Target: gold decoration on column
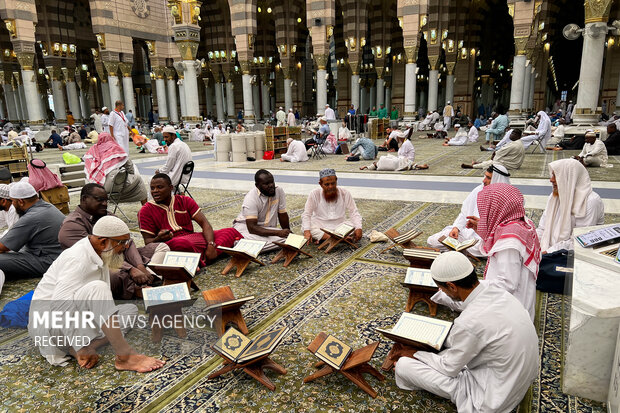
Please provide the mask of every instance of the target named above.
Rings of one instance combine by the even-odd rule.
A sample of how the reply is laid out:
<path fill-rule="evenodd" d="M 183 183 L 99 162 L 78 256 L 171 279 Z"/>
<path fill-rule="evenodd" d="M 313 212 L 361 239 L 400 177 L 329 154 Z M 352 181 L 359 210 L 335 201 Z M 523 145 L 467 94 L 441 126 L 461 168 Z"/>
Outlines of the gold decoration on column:
<path fill-rule="evenodd" d="M 294 68 L 287 66 L 283 67 L 282 68 L 282 72 L 285 80 L 286 79 L 292 79 L 292 75 L 294 70 Z"/>
<path fill-rule="evenodd" d="M 437 70 L 438 68 L 439 56 L 437 55 L 435 56 L 428 56 L 430 66 L 431 70 Z"/>
<path fill-rule="evenodd" d="M 165 74 L 166 68 L 162 66 L 153 66 L 152 69 L 157 79 L 163 79 L 165 78 Z"/>
<path fill-rule="evenodd" d="M 526 53 L 526 46 L 529 38 L 527 37 L 518 37 L 514 39 L 515 43 L 515 48 L 517 56 L 518 55 L 525 55 Z"/>
<path fill-rule="evenodd" d="M 8 82 L 5 81 L 5 76 L 4 71 L 0 71 L 0 85 L 2 85 Z"/>
<path fill-rule="evenodd" d="M 326 70 L 327 63 L 329 55 L 325 54 L 317 54 L 319 55 L 314 55 L 314 59 L 318 70 Z"/>
<path fill-rule="evenodd" d="M 155 56 L 156 52 L 156 42 L 151 40 L 149 40 L 145 41 L 149 55 L 150 56 Z"/>
<path fill-rule="evenodd" d="M 375 67 L 377 74 L 377 78 L 382 80 L 384 72 L 384 67 Z"/>
<path fill-rule="evenodd" d="M 176 41 L 176 45 L 181 55 L 182 60 L 195 60 L 197 52 L 199 43 L 195 41 L 188 41 L 190 40 L 184 41 Z"/>
<path fill-rule="evenodd" d="M 167 67 L 164 69 L 165 75 L 167 80 L 174 80 L 175 74 L 176 72 L 174 68 Z"/>
<path fill-rule="evenodd" d="M 408 64 L 415 63 L 416 47 L 406 47 L 404 48 Z"/>
<path fill-rule="evenodd" d="M 34 70 L 34 58 L 35 54 L 34 53 L 22 52 L 17 52 L 16 54 L 18 62 L 23 70 Z"/>
<path fill-rule="evenodd" d="M 249 75 L 251 72 L 251 63 L 250 61 L 242 60 L 244 61 L 240 61 L 239 64 L 242 74 L 247 75 Z"/>
<path fill-rule="evenodd" d="M 17 38 L 17 30 L 14 19 L 6 19 L 4 20 L 7 31 L 9 32 L 10 38 Z"/>
<path fill-rule="evenodd" d="M 15 72 L 12 73 L 16 84 L 18 86 L 23 84 L 20 72 L 15 71 Z"/>
<path fill-rule="evenodd" d="M 65 82 L 71 82 L 75 80 L 75 70 L 74 68 L 70 68 L 63 67 L 61 70 L 63 74 L 63 79 L 64 77 Z"/>
<path fill-rule="evenodd" d="M 106 46 L 105 33 L 98 33 L 94 36 L 96 36 L 96 39 L 101 50 L 105 50 L 106 48 Z"/>
<path fill-rule="evenodd" d="M 104 61 L 103 63 L 107 71 L 109 76 L 118 76 L 118 73 L 120 62 L 116 61 Z"/>
<path fill-rule="evenodd" d="M 456 65 L 456 62 L 446 62 L 446 65 L 448 72 L 449 75 L 453 75 L 454 74 L 454 70 Z"/>
<path fill-rule="evenodd" d="M 609 18 L 610 10 L 613 0 L 585 0 L 584 4 L 585 12 L 585 23 L 602 22 L 606 23 Z"/>
<path fill-rule="evenodd" d="M 62 72 L 60 68 L 61 67 L 53 66 L 48 66 L 47 69 L 51 79 L 54 81 L 58 81 L 61 80 Z"/>
<path fill-rule="evenodd" d="M 359 69 L 360 63 L 357 61 L 349 61 L 349 65 L 352 73 L 352 75 L 358 75 L 359 73 Z"/>
<path fill-rule="evenodd" d="M 123 77 L 131 77 L 132 75 L 132 73 L 133 63 L 123 62 L 118 64 L 121 71 Z"/>

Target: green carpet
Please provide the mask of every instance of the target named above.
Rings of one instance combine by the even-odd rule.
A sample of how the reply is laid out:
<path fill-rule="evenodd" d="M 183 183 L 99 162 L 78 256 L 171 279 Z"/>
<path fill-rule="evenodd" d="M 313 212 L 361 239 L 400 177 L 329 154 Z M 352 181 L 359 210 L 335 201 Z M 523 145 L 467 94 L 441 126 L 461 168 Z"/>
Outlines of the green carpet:
<path fill-rule="evenodd" d="M 443 140 L 425 138 L 425 134 L 419 132 L 414 135 L 413 142 L 416 152 L 415 162 L 419 164 L 427 163 L 430 169 L 424 170 L 397 172 L 385 171 L 359 171 L 360 166 L 370 165 L 371 161 L 347 162 L 344 155 L 329 155 L 319 160 L 315 159 L 302 163 L 296 163 L 282 162 L 278 159 L 268 161 L 243 163 L 233 166 L 236 168 L 297 170 L 316 171 L 329 167 L 334 169 L 338 172 L 346 172 L 398 174 L 461 176 L 481 176 L 480 170 L 464 169 L 459 166 L 463 163 L 480 162 L 490 159 L 492 152 L 481 152 L 479 146 L 485 140 L 482 136 L 477 143 L 464 146 L 442 146 Z M 544 155 L 537 151 L 530 155 L 531 149 L 527 149 L 523 166 L 518 170 L 510 172 L 513 178 L 548 178 L 548 163 L 555 160 L 567 158 L 577 155 L 580 151 L 547 151 Z M 609 162 L 615 166 L 611 168 L 588 168 L 592 181 L 620 181 L 620 157 L 610 155 Z M 386 152 L 379 152 L 379 157 L 388 153 Z M 380 140 L 374 143 L 381 144 Z M 455 133 L 451 132 L 451 136 Z"/>
<path fill-rule="evenodd" d="M 380 339 L 381 344 L 371 363 L 378 368 L 387 353 L 389 343 L 374 332 L 374 328 L 392 326 L 404 308 L 407 293 L 399 284 L 406 272 L 406 264 L 396 251 L 378 254 L 385 244 L 370 244 L 366 236 L 357 250 L 344 247 L 326 255 L 313 245 L 306 249 L 314 258 L 298 258 L 286 269 L 277 264 L 262 267 L 252 264 L 241 278 L 219 275 L 227 259 L 221 260 L 200 272 L 195 281 L 202 290 L 230 285 L 237 296 L 255 295 L 256 299 L 243 306 L 243 314 L 252 335 L 286 325 L 292 329 L 272 357 L 289 370 L 285 377 L 268 373 L 278 388 L 272 393 L 240 372 L 226 374 L 211 382 L 205 378 L 221 364 L 209 346 L 216 339 L 213 332 L 196 328 L 188 330 L 188 339 L 182 340 L 167 331 L 161 344 L 151 344 L 148 330 L 133 330 L 127 339 L 139 351 L 166 359 L 167 363 L 163 369 L 145 375 L 114 371 L 112 350 L 105 348 L 98 366 L 90 371 L 79 369 L 74 362 L 65 367 L 52 367 L 43 360 L 24 330 L 0 330 L 0 388 L 4 389 L 0 410 L 21 411 L 79 410 L 84 411 L 320 411 L 382 411 L 451 412 L 456 410 L 450 402 L 424 392 L 407 392 L 397 389 L 391 372 L 383 383 L 369 377 L 369 382 L 380 394 L 373 400 L 341 376 L 335 375 L 304 385 L 302 379 L 313 372 L 314 358 L 305 348 L 320 331 L 330 332 L 356 348 Z M 559 388 L 560 323 L 561 301 L 552 296 L 542 295 L 545 305 L 539 309 L 543 369 L 531 392 L 532 396 L 525 411 L 559 410 L 563 406 L 577 406 L 571 412 L 603 411 L 601 405 L 562 394 Z M 458 211 L 459 206 L 416 202 L 394 202 L 358 200 L 357 204 L 364 219 L 365 235 L 372 229 L 383 231 L 394 225 L 401 230 L 418 227 L 425 232 L 417 240 L 423 244 L 427 237 L 451 222 Z M 193 193 L 214 228 L 229 226 L 237 214 L 244 194 L 237 192 L 197 190 Z M 0 297 L 3 301 L 16 298 L 36 286 L 37 279 L 7 283 Z M 287 202 L 293 230 L 299 233 L 300 219 L 305 197 L 288 195 Z M 204 303 L 197 292 L 191 295 L 198 300 L 185 310 L 185 314 L 201 314 Z M 135 217 L 139 204 L 128 204 L 122 206 L 129 217 Z M 455 315 L 444 307 L 439 313 L 440 317 L 451 320 Z M 427 309 L 419 304 L 414 311 L 426 315 Z M 273 257 L 272 253 L 259 257 L 266 263 Z M 536 220 L 540 211 L 529 211 Z M 620 217 L 608 215 L 610 221 Z M 71 207 L 78 201 L 74 195 Z M 135 230 L 135 221 L 129 224 Z"/>

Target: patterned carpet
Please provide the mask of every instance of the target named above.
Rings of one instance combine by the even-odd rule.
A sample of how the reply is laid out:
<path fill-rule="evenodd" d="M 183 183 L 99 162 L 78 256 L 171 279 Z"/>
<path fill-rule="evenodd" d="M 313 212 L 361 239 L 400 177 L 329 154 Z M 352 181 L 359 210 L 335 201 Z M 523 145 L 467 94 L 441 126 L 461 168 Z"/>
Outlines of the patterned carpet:
<path fill-rule="evenodd" d="M 116 371 L 113 366 L 113 353 L 105 347 L 99 365 L 91 371 L 80 370 L 74 362 L 65 367 L 51 367 L 42 359 L 24 330 L 0 330 L 0 388 L 5 389 L 0 405 L 0 411 L 48 411 L 52 410 L 91 411 L 275 411 L 379 411 L 454 412 L 452 403 L 425 392 L 404 392 L 396 387 L 392 373 L 387 373 L 384 383 L 369 377 L 369 382 L 380 394 L 373 400 L 343 377 L 335 375 L 302 385 L 302 378 L 314 372 L 314 358 L 305 348 L 320 331 L 330 332 L 356 348 L 381 339 L 381 344 L 370 364 L 379 367 L 387 353 L 389 343 L 377 335 L 373 328 L 392 326 L 404 309 L 406 294 L 400 283 L 406 271 L 406 264 L 396 251 L 379 254 L 384 244 L 371 244 L 364 236 L 359 249 L 341 248 L 328 255 L 311 246 L 307 250 L 314 257 L 297 259 L 286 269 L 279 264 L 260 267 L 252 264 L 241 278 L 219 275 L 227 259 L 221 260 L 197 274 L 196 281 L 201 290 L 230 285 L 237 297 L 251 294 L 257 297 L 245 306 L 242 312 L 252 335 L 286 325 L 291 329 L 272 357 L 288 369 L 288 374 L 283 376 L 267 373 L 278 388 L 272 393 L 241 372 L 229 373 L 209 382 L 206 377 L 221 364 L 209 346 L 215 339 L 214 332 L 197 328 L 188 330 L 188 339 L 182 340 L 167 331 L 161 344 L 152 344 L 147 330 L 133 330 L 127 340 L 140 351 L 166 359 L 167 363 L 164 369 L 145 375 Z M 604 405 L 563 395 L 560 390 L 559 364 L 561 348 L 562 297 L 543 294 L 539 299 L 539 329 L 541 344 L 541 373 L 521 411 L 539 411 L 604 412 Z M 425 232 L 418 239 L 422 244 L 428 235 L 438 231 L 451 222 L 458 211 L 459 206 L 416 202 L 393 202 L 358 200 L 357 204 L 364 218 L 365 235 L 372 229 L 383 231 L 394 225 L 401 230 L 417 227 Z M 196 190 L 193 193 L 214 228 L 229 226 L 237 213 L 244 194 L 236 192 Z M 25 280 L 6 285 L 0 297 L 4 301 L 16 298 L 35 286 L 38 280 Z M 299 233 L 300 217 L 306 198 L 299 196 L 286 196 L 293 230 Z M 203 313 L 204 301 L 199 299 L 184 311 L 187 315 Z M 127 204 L 122 206 L 129 217 L 135 217 L 138 204 Z M 451 320 L 456 315 L 442 307 L 438 317 Z M 419 304 L 414 311 L 426 315 L 427 309 Z M 273 257 L 272 253 L 259 257 L 266 263 Z M 539 217 L 540 211 L 529 211 L 534 220 Z M 610 222 L 620 217 L 609 215 Z M 72 209 L 78 200 L 73 196 Z M 135 229 L 135 221 L 129 224 Z"/>
<path fill-rule="evenodd" d="M 399 172 L 379 171 L 371 171 L 375 173 L 394 173 L 401 174 L 463 176 L 480 176 L 480 170 L 464 169 L 459 166 L 463 163 L 480 162 L 490 159 L 492 152 L 481 152 L 479 148 L 480 143 L 484 143 L 484 138 L 480 137 L 479 142 L 460 147 L 456 146 L 442 147 L 443 140 L 433 139 L 427 139 L 425 134 L 419 132 L 414 135 L 413 142 L 416 152 L 415 162 L 419 164 L 429 164 L 429 169 L 423 170 Z M 358 169 L 362 166 L 368 165 L 372 161 L 347 162 L 344 155 L 329 155 L 320 160 L 314 159 L 304 163 L 296 163 L 282 162 L 278 159 L 274 160 L 257 162 L 249 162 L 234 166 L 234 168 L 300 170 L 317 171 L 327 167 L 333 168 L 339 172 L 351 172 L 368 173 Z M 578 155 L 580 151 L 548 151 L 543 155 L 538 150 L 531 155 L 531 149 L 527 149 L 523 166 L 518 170 L 510 173 L 516 178 L 548 178 L 548 171 L 547 164 L 555 160 L 567 158 Z M 611 156 L 608 161 L 615 166 L 611 168 L 588 168 L 592 181 L 620 181 L 620 157 Z M 386 155 L 388 152 L 379 152 L 379 156 Z M 378 145 L 383 142 L 374 141 Z"/>

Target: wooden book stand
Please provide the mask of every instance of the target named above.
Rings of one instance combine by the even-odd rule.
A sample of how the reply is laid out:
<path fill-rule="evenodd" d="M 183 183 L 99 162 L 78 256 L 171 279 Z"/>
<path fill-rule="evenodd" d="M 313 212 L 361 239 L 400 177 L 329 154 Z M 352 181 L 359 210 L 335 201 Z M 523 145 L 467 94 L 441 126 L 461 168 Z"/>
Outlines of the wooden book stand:
<path fill-rule="evenodd" d="M 433 302 L 431 298 L 438 290 L 438 288 L 422 286 L 418 285 L 408 284 L 401 282 L 401 285 L 409 290 L 408 298 L 405 309 L 405 312 L 411 312 L 412 310 L 418 302 L 422 302 L 426 303 L 429 307 L 429 312 L 431 316 L 435 317 L 437 313 L 437 303 Z"/>
<path fill-rule="evenodd" d="M 221 306 L 221 316 L 216 318 L 215 324 L 218 337 L 222 337 L 226 330 L 226 328 L 229 323 L 234 325 L 243 334 L 248 335 L 249 331 L 240 310 L 240 308 L 246 303 L 244 302 Z M 219 302 L 223 303 L 229 301 L 235 300 L 235 297 L 230 287 L 231 286 L 227 286 L 201 292 L 208 306 Z"/>
<path fill-rule="evenodd" d="M 363 376 L 364 373 L 370 374 L 381 381 L 385 380 L 385 377 L 377 370 L 368 363 L 379 345 L 379 342 L 375 342 L 353 352 L 348 356 L 342 368 L 337 370 L 322 361 L 316 362 L 315 367 L 321 369 L 304 379 L 304 383 L 308 383 L 316 379 L 333 373 L 338 371 L 350 380 L 374 399 L 378 393 L 367 383 Z M 315 353 L 328 336 L 325 332 L 321 332 L 307 348 L 311 353 Z"/>
<path fill-rule="evenodd" d="M 271 263 L 274 264 L 283 259 L 284 259 L 283 267 L 287 267 L 292 261 L 295 257 L 301 253 L 313 259 L 313 256 L 306 252 L 296 248 L 290 245 L 276 241 L 272 242 L 282 248 L 281 249 L 272 260 Z"/>
<path fill-rule="evenodd" d="M 229 262 L 222 271 L 221 274 L 225 275 L 234 267 L 238 268 L 237 269 L 235 276 L 240 277 L 248 266 L 250 262 L 255 262 L 262 266 L 267 265 L 255 258 L 247 254 L 242 252 L 229 250 L 225 250 L 226 253 L 232 257 Z"/>
<path fill-rule="evenodd" d="M 329 236 L 329 237 L 322 242 L 318 247 L 319 251 L 320 250 L 325 247 L 327 247 L 324 252 L 327 254 L 335 247 L 343 241 L 351 246 L 355 249 L 359 248 L 355 243 L 348 238 L 353 231 L 349 232 L 346 236 L 342 237 L 330 231 L 324 229 L 320 229 Z"/>
<path fill-rule="evenodd" d="M 400 347 L 404 347 L 408 349 L 423 351 L 427 351 L 437 353 L 437 350 L 430 346 L 394 335 L 390 335 L 389 338 L 395 342 L 383 363 L 381 369 L 385 371 L 389 371 L 394 367 L 395 361 L 392 360 L 392 357 L 395 351 Z"/>
<path fill-rule="evenodd" d="M 379 253 L 381 254 L 397 246 L 404 248 L 413 248 L 417 246 L 412 240 L 416 238 L 423 232 L 419 232 L 414 233 L 412 237 L 406 237 L 405 240 L 397 239 L 402 235 L 395 228 L 391 228 L 383 233 L 392 241 L 392 245 L 391 245 Z"/>
<path fill-rule="evenodd" d="M 173 320 L 174 329 L 180 338 L 187 338 L 187 333 L 185 327 L 180 323 L 175 320 L 182 320 L 183 315 L 182 312 L 182 308 L 183 304 L 179 303 L 169 303 L 151 307 L 149 309 L 149 319 L 151 327 L 151 339 L 153 343 L 160 343 L 162 339 L 163 333 L 162 322 L 165 320 Z"/>
<path fill-rule="evenodd" d="M 253 360 L 240 364 L 234 362 L 214 349 L 214 351 L 224 359 L 224 366 L 215 372 L 209 375 L 207 379 L 212 379 L 233 370 L 239 369 L 243 369 L 243 371 L 272 391 L 274 391 L 276 387 L 264 373 L 264 369 L 269 369 L 283 375 L 288 374 L 286 369 L 269 358 L 270 354 L 265 355 Z"/>
<path fill-rule="evenodd" d="M 169 285 L 183 282 L 187 282 L 188 288 L 195 291 L 199 290 L 192 277 L 190 273 L 183 267 L 170 266 L 166 266 L 158 265 L 157 267 L 148 267 L 163 278 L 163 285 Z"/>
<path fill-rule="evenodd" d="M 429 269 L 433 262 L 435 258 L 418 257 L 408 256 L 403 254 L 404 258 L 410 262 L 410 267 Z M 434 248 L 426 247 L 421 247 L 419 246 L 414 249 L 419 249 L 428 250 L 432 251 L 439 252 L 439 250 Z"/>

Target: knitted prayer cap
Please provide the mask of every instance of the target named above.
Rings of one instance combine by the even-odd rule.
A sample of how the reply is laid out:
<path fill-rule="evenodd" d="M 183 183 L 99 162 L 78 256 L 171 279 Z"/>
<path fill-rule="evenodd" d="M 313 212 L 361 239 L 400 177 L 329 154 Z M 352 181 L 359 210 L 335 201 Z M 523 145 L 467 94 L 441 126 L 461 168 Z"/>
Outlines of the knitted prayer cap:
<path fill-rule="evenodd" d="M 5 184 L 0 184 L 0 198 L 4 199 L 8 199 L 10 198 L 9 191 L 9 185 Z"/>
<path fill-rule="evenodd" d="M 19 182 L 12 184 L 9 191 L 9 197 L 15 199 L 27 199 L 33 197 L 37 195 L 37 193 L 33 186 L 27 182 L 19 181 Z"/>
<path fill-rule="evenodd" d="M 325 177 L 334 176 L 336 176 L 336 172 L 334 169 L 328 168 L 324 168 L 326 169 L 321 170 L 319 174 L 320 178 L 321 179 Z"/>
<path fill-rule="evenodd" d="M 585 132 L 585 136 L 592 136 L 596 137 L 596 132 L 594 130 L 590 129 L 589 129 Z"/>
<path fill-rule="evenodd" d="M 474 268 L 470 261 L 464 254 L 454 251 L 450 251 L 441 254 L 434 260 L 430 268 L 432 277 L 435 280 L 441 282 L 453 282 L 463 279 L 472 273 Z"/>
<path fill-rule="evenodd" d="M 176 134 L 176 131 L 173 126 L 169 125 L 168 125 L 163 128 L 162 133 L 167 133 Z"/>
<path fill-rule="evenodd" d="M 457 124 L 454 125 L 455 128 L 460 128 L 461 126 L 461 125 L 457 123 Z"/>
<path fill-rule="evenodd" d="M 95 236 L 108 238 L 113 237 L 117 237 L 129 234 L 129 229 L 125 222 L 114 216 L 109 215 L 101 218 L 97 221 L 93 227 L 92 231 Z"/>

